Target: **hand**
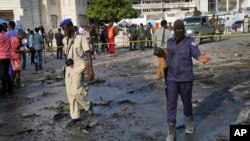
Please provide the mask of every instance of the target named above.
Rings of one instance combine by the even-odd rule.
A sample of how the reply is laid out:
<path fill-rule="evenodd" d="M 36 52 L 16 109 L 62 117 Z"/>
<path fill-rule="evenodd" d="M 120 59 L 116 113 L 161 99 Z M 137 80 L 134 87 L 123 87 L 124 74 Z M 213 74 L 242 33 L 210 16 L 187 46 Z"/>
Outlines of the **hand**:
<path fill-rule="evenodd" d="M 206 63 L 207 63 L 212 60 L 211 57 L 208 56 L 204 54 L 201 54 L 198 58 L 199 61 L 205 64 Z"/>

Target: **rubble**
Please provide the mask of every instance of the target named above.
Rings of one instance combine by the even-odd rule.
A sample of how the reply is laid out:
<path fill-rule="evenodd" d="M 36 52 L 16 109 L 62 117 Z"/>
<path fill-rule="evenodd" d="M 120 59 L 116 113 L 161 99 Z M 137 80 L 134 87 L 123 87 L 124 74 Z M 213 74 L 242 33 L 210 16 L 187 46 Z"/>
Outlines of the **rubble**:
<path fill-rule="evenodd" d="M 35 130 L 31 129 L 27 129 L 25 130 L 14 132 L 0 132 L 0 136 L 13 136 L 23 134 L 29 133 Z"/>
<path fill-rule="evenodd" d="M 98 103 L 94 103 L 94 106 L 109 106 L 111 102 L 114 102 L 111 100 L 103 100 L 102 96 L 101 98 L 100 96 L 100 102 Z"/>

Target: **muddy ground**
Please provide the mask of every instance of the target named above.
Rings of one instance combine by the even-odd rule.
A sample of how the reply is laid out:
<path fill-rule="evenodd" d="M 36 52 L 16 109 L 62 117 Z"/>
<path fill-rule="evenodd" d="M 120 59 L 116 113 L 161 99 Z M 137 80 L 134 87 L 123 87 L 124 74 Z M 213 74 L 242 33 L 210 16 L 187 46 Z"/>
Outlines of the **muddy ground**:
<path fill-rule="evenodd" d="M 50 53 L 47 53 L 46 62 L 43 71 L 35 72 L 34 67 L 28 63 L 27 68 L 22 73 L 22 80 L 24 87 L 15 90 L 14 94 L 0 97 L 0 141 L 69 141 L 165 141 L 167 129 L 166 118 L 166 104 L 164 90 L 164 84 L 162 80 L 157 80 L 155 74 L 155 69 L 157 65 L 157 59 L 152 54 L 152 49 L 147 49 L 143 52 L 139 51 L 134 51 L 130 52 L 127 48 L 118 48 L 116 57 L 109 57 L 105 54 L 99 54 L 94 62 L 95 75 L 97 80 L 89 83 L 89 97 L 95 104 L 94 108 L 95 114 L 90 117 L 82 110 L 82 122 L 72 127 L 66 127 L 66 122 L 70 119 L 68 103 L 65 90 L 65 86 L 61 74 L 63 60 L 57 60 L 52 57 Z M 224 38 L 219 42 L 213 42 L 210 40 L 205 40 L 200 46 L 201 51 L 209 55 L 213 58 L 212 62 L 204 65 L 194 60 L 195 78 L 193 92 L 194 119 L 197 132 L 193 135 L 185 135 L 184 130 L 184 119 L 182 105 L 179 98 L 177 121 L 177 141 L 229 141 L 229 124 L 250 124 L 250 58 L 250 46 L 248 41 L 249 37 L 232 37 L 230 38 Z M 84 83 L 88 83 L 85 79 Z"/>

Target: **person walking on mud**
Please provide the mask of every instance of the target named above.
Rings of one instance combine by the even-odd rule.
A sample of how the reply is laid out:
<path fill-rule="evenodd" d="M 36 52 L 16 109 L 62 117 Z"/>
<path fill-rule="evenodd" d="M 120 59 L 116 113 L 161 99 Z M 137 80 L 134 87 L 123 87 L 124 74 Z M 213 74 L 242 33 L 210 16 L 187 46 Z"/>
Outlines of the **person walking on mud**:
<path fill-rule="evenodd" d="M 178 95 L 180 94 L 184 109 L 184 114 L 186 118 L 186 126 L 185 133 L 190 134 L 194 133 L 194 125 L 192 109 L 192 101 L 191 103 L 192 95 L 192 89 L 194 77 L 193 71 L 193 67 L 192 56 L 196 59 L 205 64 L 212 59 L 206 55 L 201 53 L 193 38 L 185 36 L 185 31 L 184 24 L 182 20 L 176 20 L 174 24 L 174 37 L 170 38 L 167 43 L 167 50 L 166 59 L 168 60 L 166 64 L 167 75 L 165 77 L 167 88 L 166 92 L 167 106 L 167 112 L 168 130 L 167 137 L 166 141 L 175 141 L 176 124 L 176 120 L 177 106 Z"/>
<path fill-rule="evenodd" d="M 162 55 L 158 56 L 157 55 L 158 60 L 158 64 L 159 64 L 157 68 L 156 69 L 156 74 L 158 79 L 162 78 L 164 74 L 164 68 L 166 61 L 166 54 L 167 48 L 166 50 L 167 46 L 166 46 L 167 41 L 170 37 L 170 31 L 171 30 L 167 29 L 167 22 L 166 20 L 162 20 L 161 23 L 161 27 L 156 30 L 154 35 L 153 38 L 153 46 L 156 47 L 161 48 L 163 51 Z"/>
<path fill-rule="evenodd" d="M 92 64 L 91 52 L 89 44 L 87 39 L 85 35 L 80 35 L 75 33 L 73 24 L 71 20 L 72 19 L 65 19 L 61 22 L 60 26 L 64 30 L 65 36 L 63 40 L 64 46 L 65 61 L 64 74 L 66 89 L 67 96 L 69 101 L 70 109 L 70 113 L 71 119 L 68 123 L 67 126 L 72 125 L 80 121 L 81 121 L 80 113 L 80 109 L 85 109 L 83 110 L 90 112 L 88 113 L 93 113 L 93 106 L 91 102 L 87 99 L 88 89 L 88 88 L 81 83 L 83 75 L 86 70 L 86 66 L 88 68 L 87 71 L 89 79 L 92 80 L 94 79 L 94 74 Z M 87 62 L 85 65 L 85 62 L 83 58 L 84 54 L 87 56 Z M 82 108 L 80 108 L 81 105 Z"/>

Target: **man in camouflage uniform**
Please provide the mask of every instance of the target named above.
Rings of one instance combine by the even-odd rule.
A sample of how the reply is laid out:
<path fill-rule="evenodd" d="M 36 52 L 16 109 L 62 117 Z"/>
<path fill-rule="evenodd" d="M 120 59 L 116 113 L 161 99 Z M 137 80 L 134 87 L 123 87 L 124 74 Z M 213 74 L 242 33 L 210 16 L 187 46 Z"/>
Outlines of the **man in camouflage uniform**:
<path fill-rule="evenodd" d="M 197 10 L 197 7 L 195 7 L 195 10 L 193 12 L 193 16 L 201 16 L 202 15 L 201 11 Z"/>
<path fill-rule="evenodd" d="M 147 47 L 152 47 L 152 24 L 150 23 L 148 23 L 148 25 L 146 29 L 146 37 L 147 43 Z"/>
<path fill-rule="evenodd" d="M 135 50 L 136 48 L 136 42 L 133 42 L 137 40 L 138 35 L 138 31 L 136 27 L 137 26 L 133 24 L 130 30 L 130 50 Z"/>
<path fill-rule="evenodd" d="M 139 29 L 139 34 L 140 46 L 140 50 L 143 51 L 144 51 L 145 47 L 145 46 L 146 32 L 144 27 L 142 23 L 141 22 Z"/>

